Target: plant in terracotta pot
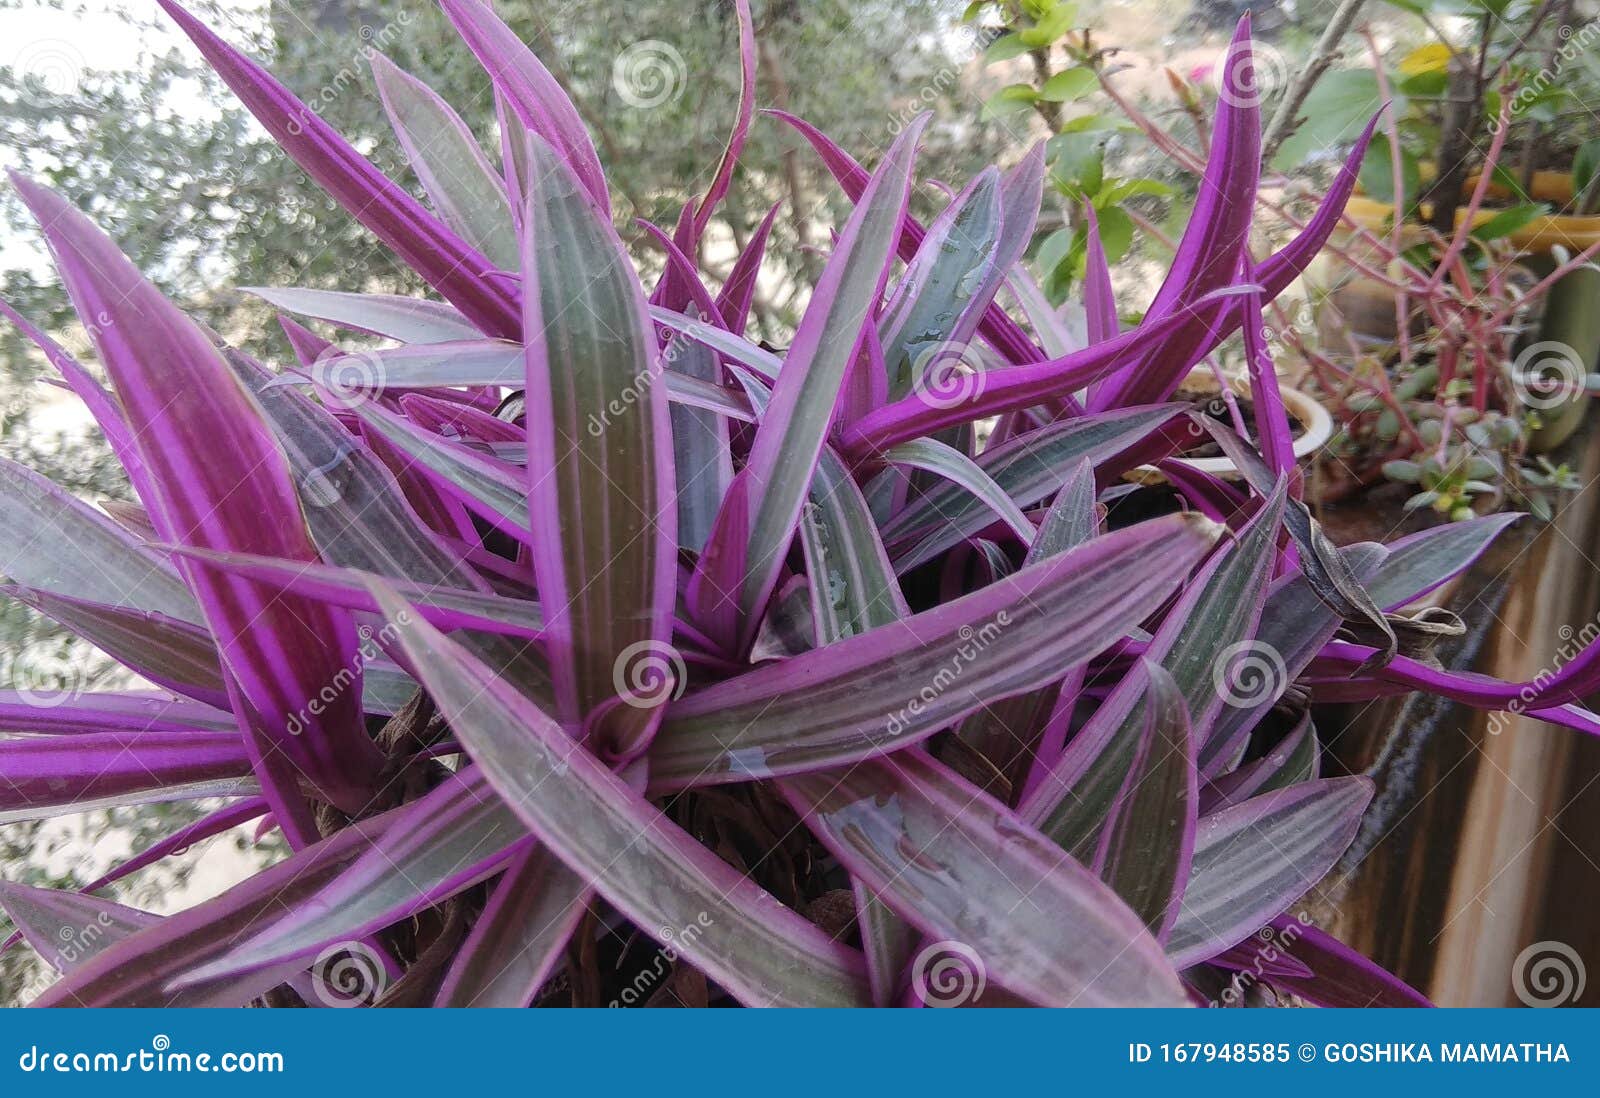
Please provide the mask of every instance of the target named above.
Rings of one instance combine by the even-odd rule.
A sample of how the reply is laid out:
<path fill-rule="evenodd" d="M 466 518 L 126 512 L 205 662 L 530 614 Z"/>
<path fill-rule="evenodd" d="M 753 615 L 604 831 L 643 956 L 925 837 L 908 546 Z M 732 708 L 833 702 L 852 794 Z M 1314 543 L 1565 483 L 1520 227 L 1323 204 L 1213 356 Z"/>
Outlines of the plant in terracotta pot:
<path fill-rule="evenodd" d="M 1369 28 L 1360 28 L 1372 61 L 1364 68 L 1334 68 L 1335 51 L 1360 5 L 1345 4 L 1304 67 L 1276 58 L 1283 84 L 1290 69 L 1300 72 L 1289 88 L 1253 88 L 1255 97 L 1281 92 L 1263 150 L 1274 166 L 1299 174 L 1353 137 L 1360 123 L 1386 102 L 1392 106 L 1362 165 L 1361 187 L 1319 266 L 1319 309 L 1312 320 L 1275 302 L 1267 306 L 1265 338 L 1288 351 L 1278 358 L 1338 423 L 1318 457 L 1314 493 L 1325 502 L 1345 500 L 1390 477 L 1418 485 L 1408 504 L 1459 519 L 1508 503 L 1548 516 L 1557 493 L 1571 484 L 1571 472 L 1538 456 L 1564 439 L 1581 414 L 1600 331 L 1588 261 L 1600 247 L 1600 219 L 1559 217 L 1523 194 L 1509 171 L 1549 142 L 1581 87 L 1549 79 L 1545 68 L 1577 63 L 1569 46 L 1576 9 L 1547 4 L 1516 10 L 1479 8 L 1472 27 L 1490 26 L 1466 47 L 1444 38 L 1434 11 L 1416 8 L 1419 22 L 1441 38 L 1388 65 Z M 1127 131 L 1140 132 L 1180 170 L 1199 174 L 1229 53 L 1186 76 L 1167 72 L 1182 132 L 1163 123 L 1118 86 L 1113 55 L 1086 30 L 1057 30 L 1053 43 L 1030 39 L 1035 82 L 1001 93 L 1012 103 L 1028 103 L 1061 133 L 1050 143 L 1062 195 L 1071 199 L 1065 225 L 1045 238 L 1036 257 L 1051 296 L 1090 292 L 1089 239 L 1096 234 L 1120 253 L 1135 226 L 1153 247 L 1173 246 L 1155 215 L 1156 204 L 1182 193 L 1170 185 L 1105 188 L 1104 147 Z M 1208 376 L 1242 378 L 1243 344 L 1235 340 L 1195 374 L 1196 383 L 1226 397 L 1235 383 L 1212 383 Z M 1287 228 L 1303 224 L 1297 184 L 1262 189 L 1257 202 Z M 1062 91 L 1074 105 L 1097 93 L 1112 104 L 1103 114 L 1088 106 L 1062 121 Z M 1012 42 L 1028 34 L 1030 16 L 1000 3 Z M 1599 159 L 1568 139 L 1565 152 L 1581 179 Z M 1086 185 L 1077 151 L 1091 138 L 1099 141 Z M 1430 179 L 1429 159 L 1460 166 Z M 1555 175 L 1529 170 L 1522 173 L 1545 188 Z M 1459 128 L 1476 126 L 1463 154 Z M 1251 412 L 1224 409 L 1239 427 Z M 1471 81 L 1458 76 L 1470 59 Z M 1468 189 L 1448 185 L 1459 174 Z"/>
<path fill-rule="evenodd" d="M 1373 32 L 1363 27 L 1375 93 L 1396 106 L 1363 165 L 1362 187 L 1375 198 L 1356 197 L 1347 211 L 1351 225 L 1324 259 L 1329 286 L 1323 302 L 1322 347 L 1298 347 L 1344 428 L 1333 449 L 1339 463 L 1321 481 L 1324 499 L 1342 499 L 1382 474 L 1418 487 L 1406 504 L 1460 519 L 1507 500 L 1547 518 L 1555 493 L 1573 486 L 1571 472 L 1541 456 L 1573 431 L 1583 410 L 1600 331 L 1592 322 L 1595 284 L 1589 259 L 1600 249 L 1600 237 L 1583 218 L 1552 217 L 1543 203 L 1504 200 L 1526 197 L 1509 162 L 1514 147 L 1524 155 L 1523 180 L 1534 178 L 1524 130 L 1538 131 L 1537 105 L 1552 97 L 1545 78 L 1515 67 L 1519 47 L 1496 53 L 1493 32 L 1479 38 L 1477 64 L 1500 63 L 1498 81 L 1460 78 L 1464 55 L 1452 45 L 1437 43 L 1409 52 L 1390 74 Z M 1420 159 L 1419 148 L 1431 140 L 1447 170 L 1435 171 Z M 1470 120 L 1479 128 L 1465 144 L 1474 151 L 1469 165 L 1458 132 Z M 1528 33 L 1535 34 L 1544 17 L 1535 11 Z M 1457 97 L 1469 97 L 1474 108 L 1464 114 Z"/>

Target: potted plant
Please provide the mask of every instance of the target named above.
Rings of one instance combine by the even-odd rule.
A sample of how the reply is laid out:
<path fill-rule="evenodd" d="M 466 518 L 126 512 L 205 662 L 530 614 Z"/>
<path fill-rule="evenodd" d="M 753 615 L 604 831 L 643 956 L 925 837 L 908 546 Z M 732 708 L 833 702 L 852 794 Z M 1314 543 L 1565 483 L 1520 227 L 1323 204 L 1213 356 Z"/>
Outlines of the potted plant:
<path fill-rule="evenodd" d="M 84 633 L 163 690 L 1 700 L 0 802 L 7 816 L 62 813 L 82 804 L 221 796 L 227 805 L 118 866 L 121 874 L 246 820 L 283 832 L 292 855 L 178 917 L 163 920 L 100 897 L 0 884 L 0 906 L 61 973 L 42 1005 L 491 1005 L 635 1003 L 857 1005 L 1248 1003 L 1239 977 L 1309 1003 L 1419 1005 L 1422 997 L 1313 925 L 1307 893 L 1351 844 L 1371 795 L 1364 776 L 1323 777 L 1307 696 L 1421 692 L 1492 709 L 1518 698 L 1533 718 L 1594 732 L 1600 721 L 1576 700 L 1600 681 L 1600 646 L 1533 684 L 1455 675 L 1415 657 L 1433 622 L 1391 613 L 1468 567 L 1504 523 L 1431 532 L 1398 547 L 1333 548 L 1299 499 L 1291 442 L 1258 311 L 1320 251 L 1355 180 L 1359 149 L 1304 232 L 1238 279 L 1254 207 L 1259 110 L 1225 106 L 1204 182 L 1217 203 L 1185 231 L 1169 276 L 1172 298 L 1131 330 L 1058 355 L 1052 318 L 1027 326 L 995 302 L 1031 234 L 1043 187 L 1042 154 L 980 173 L 927 225 L 908 213 L 921 118 L 869 170 L 821 133 L 791 118 L 854 202 L 786 352 L 746 338 L 759 240 L 715 290 L 689 256 L 734 175 L 752 114 L 756 48 L 748 4 L 739 3 L 743 98 L 727 151 L 680 223 L 668 273 L 648 292 L 611 220 L 603 170 L 576 111 L 534 55 L 478 0 L 442 4 L 505 98 L 506 157 L 496 166 L 425 85 L 385 70 L 401 139 L 435 192 L 427 206 L 389 180 L 275 79 L 175 3 L 161 3 L 296 162 L 433 287 L 427 299 L 288 288 L 262 293 L 332 335 L 285 323 L 296 360 L 279 372 L 236 350 L 163 297 L 89 219 L 43 185 L 17 177 L 115 392 L 12 311 L 103 428 L 140 498 L 118 524 L 16 463 L 0 463 L 6 593 Z M 1175 454 L 1198 426 L 1246 475 L 1239 487 L 1197 473 L 1181 488 L 1194 512 L 1132 522 L 1106 487 L 1124 468 Z M 1227 333 L 1244 327 L 1260 447 L 1169 397 Z M 952 346 L 978 339 L 1002 362 L 974 373 L 924 353 L 927 316 Z M 934 471 L 942 484 L 897 498 L 892 470 Z M 1006 422 L 989 444 L 941 432 L 994 416 Z M 60 945 L 85 918 L 106 931 L 70 956 Z M 517 244 L 505 271 L 468 240 Z M 903 395 L 889 395 L 905 361 L 920 363 Z M 1264 967 L 1266 937 L 1294 959 Z M 518 423 L 494 414 L 518 394 Z M 1234 47 L 1250 63 L 1247 21 Z"/>

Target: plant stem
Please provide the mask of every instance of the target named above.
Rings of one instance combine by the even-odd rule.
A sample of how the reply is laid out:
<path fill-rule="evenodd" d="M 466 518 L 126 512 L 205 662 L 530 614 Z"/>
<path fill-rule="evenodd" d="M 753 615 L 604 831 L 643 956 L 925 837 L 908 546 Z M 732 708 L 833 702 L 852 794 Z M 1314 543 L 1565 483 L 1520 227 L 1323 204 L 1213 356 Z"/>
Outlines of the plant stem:
<path fill-rule="evenodd" d="M 1365 0 L 1343 0 L 1327 24 L 1310 57 L 1276 110 L 1263 137 L 1262 161 L 1269 164 L 1282 142 L 1290 136 L 1298 124 L 1299 111 L 1320 78 L 1339 57 L 1339 46 L 1364 4 Z"/>

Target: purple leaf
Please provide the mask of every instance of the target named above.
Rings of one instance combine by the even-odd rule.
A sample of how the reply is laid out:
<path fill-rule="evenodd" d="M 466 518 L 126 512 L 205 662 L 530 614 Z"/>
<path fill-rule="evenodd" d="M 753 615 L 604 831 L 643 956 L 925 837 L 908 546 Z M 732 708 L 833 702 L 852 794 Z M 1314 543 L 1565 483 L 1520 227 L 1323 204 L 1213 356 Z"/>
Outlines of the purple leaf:
<path fill-rule="evenodd" d="M 1237 944 L 1302 897 L 1325 876 L 1353 841 L 1374 787 L 1365 776 L 1312 781 L 1264 794 L 1201 820 L 1195 843 L 1193 873 L 1166 950 L 1175 965 L 1185 967 Z"/>
<path fill-rule="evenodd" d="M 100 231 L 53 193 L 19 177 L 15 184 L 42 227 L 79 314 L 99 318 L 91 334 L 122 401 L 157 494 L 146 503 L 164 540 L 220 551 L 240 551 L 307 561 L 316 560 L 283 455 L 256 405 L 204 332 L 162 297 Z M 334 685 L 360 679 L 353 667 L 354 629 L 348 619 L 312 602 L 273 597 L 247 581 L 224 580 L 182 564 L 179 568 L 200 602 L 224 660 L 278 748 L 331 800 L 356 811 L 382 760 L 360 721 L 359 692 Z"/>
<path fill-rule="evenodd" d="M 458 114 L 426 84 L 398 67 L 378 52 L 371 53 L 370 62 L 379 94 L 394 130 L 405 149 L 409 161 L 443 220 L 466 241 L 503 270 L 519 270 L 513 221 L 503 182 Z"/>
<path fill-rule="evenodd" d="M 1184 696 L 1173 677 L 1158 664 L 1145 660 L 1142 665 L 1149 682 L 1146 707 L 1146 723 L 1123 789 L 1103 831 L 1095 868 L 1143 921 L 1157 941 L 1165 941 L 1177 917 L 1190 873 L 1194 847 L 1198 804 L 1195 747 Z"/>
<path fill-rule="evenodd" d="M 439 0 L 443 10 L 488 73 L 509 111 L 534 135 L 557 151 L 561 160 L 583 188 L 598 214 L 609 222 L 610 204 L 605 178 L 592 141 L 577 110 L 561 86 L 517 35 L 481 0 Z M 521 177 L 521 187 L 528 190 L 538 185 L 538 169 Z"/>
<path fill-rule="evenodd" d="M 247 779 L 251 767 L 236 734 L 142 732 L 133 734 L 109 732 L 55 737 L 30 737 L 0 740 L 0 823 L 37 819 L 104 806 L 167 800 L 246 795 L 256 791 Z"/>
<path fill-rule="evenodd" d="M 37 888 L 0 880 L 0 906 L 40 957 L 62 974 L 72 971 L 113 944 L 160 921 L 160 917 L 107 900 L 74 892 Z"/>
<path fill-rule="evenodd" d="M 780 206 L 776 203 L 764 217 L 738 257 L 717 299 L 718 308 L 727 329 L 736 334 L 742 334 L 746 329 L 769 236 Z"/>
<path fill-rule="evenodd" d="M 767 413 L 757 432 L 745 471 L 751 508 L 739 601 L 741 625 L 737 648 L 747 651 L 782 568 L 820 454 L 873 306 L 881 297 L 893 255 L 893 246 L 908 199 L 912 165 L 925 118 L 909 126 L 890 149 L 847 224 L 815 290 L 786 357 Z"/>
<path fill-rule="evenodd" d="M 582 747 L 574 743 L 557 723 L 479 662 L 424 623 L 391 593 L 379 590 L 402 647 L 423 676 L 428 689 L 491 782 L 536 836 L 637 926 L 672 929 L 683 956 L 743 1002 L 754 1005 L 859 1005 L 869 1000 L 861 954 L 840 945 L 773 898 L 671 822 Z"/>
<path fill-rule="evenodd" d="M 305 903 L 377 841 L 414 804 L 351 824 L 328 838 L 260 872 L 214 898 L 171 917 L 107 949 L 47 991 L 34 1006 L 241 1006 L 302 971 L 306 965 L 300 960 L 248 974 L 247 980 L 228 976 L 172 990 L 167 985 L 216 958 L 284 913 Z"/>
<path fill-rule="evenodd" d="M 1033 565 L 958 600 L 694 693 L 673 704 L 651 753 L 651 783 L 656 792 L 801 772 L 840 765 L 911 745 L 982 706 L 1049 683 L 1100 652 L 1158 607 L 1212 545 L 1217 528 L 1196 516 L 1169 516 L 1106 535 L 1070 552 Z M 950 682 L 952 660 L 962 671 Z"/>
<path fill-rule="evenodd" d="M 230 731 L 236 726 L 232 714 L 211 706 L 154 692 L 94 692 L 53 699 L 50 706 L 41 706 L 33 692 L 0 691 L 0 730 L 52 734 L 152 731 Z"/>
<path fill-rule="evenodd" d="M 223 41 L 173 0 L 157 0 L 288 155 L 333 198 L 488 335 L 515 335 L 519 311 L 514 296 L 499 282 L 481 277 L 492 264 L 448 229 L 355 150 L 313 111 L 266 71 Z M 471 7 L 486 11 L 474 0 L 468 0 Z"/>
<path fill-rule="evenodd" d="M 695 238 L 703 235 L 709 221 L 729 189 L 734 171 L 751 127 L 755 106 L 757 67 L 757 47 L 753 17 L 748 0 L 735 0 L 735 10 L 738 24 L 741 77 L 737 120 L 707 191 L 694 211 L 693 224 Z"/>
<path fill-rule="evenodd" d="M 591 893 L 582 880 L 544 847 L 537 845 L 517 856 L 494 885 L 489 901 L 457 955 L 433 1005 L 443 1007 L 526 1007 L 563 957 L 567 941 L 585 913 Z"/>
<path fill-rule="evenodd" d="M 1117 336 L 1120 327 L 1114 291 L 1093 205 L 1086 202 L 1083 207 L 1085 217 L 1086 263 L 1084 291 L 1084 304 L 1087 320 L 1087 340 L 1089 344 L 1097 344 Z"/>
<path fill-rule="evenodd" d="M 778 787 L 830 850 L 861 882 L 929 938 L 956 944 L 974 954 L 989 979 L 1041 1006 L 1176 1006 L 1184 997 L 1176 974 L 1137 917 L 1098 879 L 999 803 L 980 793 L 915 748 L 888 758 L 863 761 L 843 771 L 781 779 Z M 917 989 L 925 998 L 937 991 L 926 986 Z"/>
<path fill-rule="evenodd" d="M 546 639 L 560 718 L 574 729 L 619 693 L 631 660 L 669 648 L 676 586 L 675 477 L 668 406 L 643 293 L 629 258 L 608 220 L 582 194 L 579 182 L 548 146 L 534 139 L 527 150 L 534 173 L 525 205 L 523 248 L 528 417 L 529 493 L 534 571 L 546 617 Z M 646 747 L 657 715 L 647 705 L 607 731 L 604 749 L 626 759 Z"/>
<path fill-rule="evenodd" d="M 7 518 L 0 526 L 0 574 L 19 585 L 110 606 L 159 613 L 178 621 L 196 624 L 204 620 L 193 596 L 170 567 L 118 525 L 45 478 L 18 464 L 0 457 L 0 502 Z"/>
<path fill-rule="evenodd" d="M 423 344 L 483 340 L 483 334 L 452 307 L 424 299 L 378 294 L 360 294 L 297 288 L 242 287 L 246 291 L 283 310 L 327 322 L 341 327 L 412 343 Z"/>
<path fill-rule="evenodd" d="M 1252 91 L 1256 79 L 1250 39 L 1250 18 L 1247 12 L 1241 19 L 1228 53 L 1230 63 L 1225 68 L 1226 85 L 1217 104 L 1210 154 L 1190 218 L 1167 275 L 1146 313 L 1146 324 L 1191 307 L 1208 294 L 1231 284 L 1245 251 L 1260 174 L 1260 97 Z M 1197 326 L 1185 329 L 1185 338 L 1159 359 L 1149 355 L 1106 381 L 1091 395 L 1092 410 L 1167 399 L 1202 354 L 1209 332 Z"/>
<path fill-rule="evenodd" d="M 0 592 L 46 615 L 144 677 L 175 692 L 213 706 L 228 706 L 215 642 L 203 628 L 161 614 L 93 602 L 41 590 L 0 585 Z"/>

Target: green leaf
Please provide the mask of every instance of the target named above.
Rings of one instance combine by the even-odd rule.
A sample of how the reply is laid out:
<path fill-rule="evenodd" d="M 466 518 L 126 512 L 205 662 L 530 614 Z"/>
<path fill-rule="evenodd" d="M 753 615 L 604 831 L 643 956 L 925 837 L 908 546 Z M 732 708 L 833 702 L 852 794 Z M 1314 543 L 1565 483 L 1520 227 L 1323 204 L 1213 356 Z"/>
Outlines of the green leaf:
<path fill-rule="evenodd" d="M 1099 82 L 1095 73 L 1089 68 L 1080 66 L 1064 70 L 1055 74 L 1047 80 L 1039 91 L 1039 98 L 1051 102 L 1069 102 L 1079 99 L 1098 88 Z"/>
<path fill-rule="evenodd" d="M 994 64 L 1009 60 L 1028 52 L 1030 48 L 1018 33 L 1008 33 L 993 41 L 985 51 L 985 64 Z"/>
<path fill-rule="evenodd" d="M 1379 201 L 1396 204 L 1394 191 L 1393 164 L 1390 152 L 1391 146 L 1388 136 L 1380 133 L 1374 135 L 1363 161 L 1359 178 L 1360 184 L 1365 191 Z M 1421 187 L 1420 169 L 1415 157 L 1402 148 L 1401 157 L 1403 195 L 1398 204 L 1404 212 L 1412 208 Z"/>
<path fill-rule="evenodd" d="M 1542 204 L 1527 204 L 1508 208 L 1497 213 L 1472 229 L 1470 235 L 1476 240 L 1487 242 L 1508 236 L 1536 220 L 1547 215 L 1550 209 Z"/>
<path fill-rule="evenodd" d="M 1027 108 L 1039 98 L 1038 94 L 1031 86 L 1024 84 L 1012 84 L 1002 89 L 989 98 L 985 103 L 980 116 L 986 120 L 995 118 Z"/>
<path fill-rule="evenodd" d="M 1019 36 L 1029 47 L 1038 48 L 1049 46 L 1072 29 L 1077 15 L 1075 3 L 1062 2 L 1049 9 L 1032 27 L 1019 32 Z"/>
<path fill-rule="evenodd" d="M 1281 170 L 1293 168 L 1316 154 L 1328 153 L 1338 146 L 1352 142 L 1383 102 L 1375 75 L 1370 69 L 1344 69 L 1327 72 L 1311 91 L 1299 113 L 1303 120 L 1298 128 L 1282 145 L 1273 160 L 1273 166 Z M 1405 111 L 1405 102 L 1397 96 L 1392 109 L 1398 113 Z"/>

